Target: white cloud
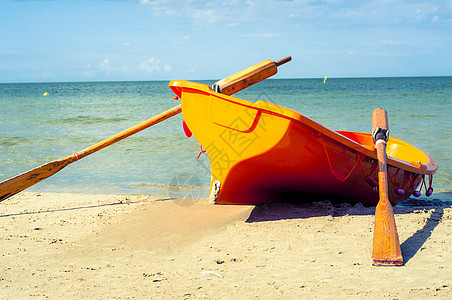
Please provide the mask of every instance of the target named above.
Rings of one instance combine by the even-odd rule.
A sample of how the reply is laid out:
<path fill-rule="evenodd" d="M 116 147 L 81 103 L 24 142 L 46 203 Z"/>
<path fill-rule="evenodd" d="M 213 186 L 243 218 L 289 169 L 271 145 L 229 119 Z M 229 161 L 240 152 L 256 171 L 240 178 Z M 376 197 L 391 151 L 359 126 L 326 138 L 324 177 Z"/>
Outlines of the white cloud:
<path fill-rule="evenodd" d="M 100 66 L 99 64 L 100 68 L 107 70 L 111 70 L 112 66 L 111 68 L 111 63 L 108 58 L 105 58 L 100 64 Z"/>
<path fill-rule="evenodd" d="M 197 69 L 198 65 L 196 64 L 188 68 L 186 72 L 189 73 L 193 73 L 197 71 Z"/>
<path fill-rule="evenodd" d="M 149 0 L 140 0 L 140 3 L 148 6 L 155 17 L 166 20 L 183 19 L 191 20 L 192 24 L 198 28 L 210 25 L 215 23 L 224 18 L 220 12 L 226 10 L 230 12 L 240 12 L 235 1 L 228 1 L 219 3 L 213 2 L 204 2 L 188 0 L 184 1 L 179 1 L 157 0 L 153 1 Z"/>
<path fill-rule="evenodd" d="M 225 5 L 233 5 L 237 4 L 238 1 L 236 0 L 230 0 L 226 1 L 223 1 L 222 4 Z"/>
<path fill-rule="evenodd" d="M 160 60 L 153 57 L 154 58 L 150 58 L 142 62 L 139 66 L 140 69 L 145 71 L 146 73 L 157 72 L 163 71 L 168 72 L 172 70 L 172 66 L 169 64 L 164 64 L 162 69 Z"/>
<path fill-rule="evenodd" d="M 401 45 L 409 43 L 407 41 L 395 40 L 384 40 L 380 42 L 383 44 L 390 45 Z"/>
<path fill-rule="evenodd" d="M 172 66 L 168 64 L 165 64 L 164 67 L 164 71 L 166 71 L 167 72 L 172 70 Z"/>
<path fill-rule="evenodd" d="M 379 52 L 369 52 L 363 53 L 364 55 L 371 56 L 378 56 L 395 57 L 406 57 L 410 55 L 406 53 L 388 52 L 381 51 Z"/>
<path fill-rule="evenodd" d="M 33 77 L 35 80 L 44 81 L 52 79 L 56 78 L 55 77 L 55 73 L 51 71 L 44 71 L 46 72 L 41 72 L 33 75 Z"/>
<path fill-rule="evenodd" d="M 159 3 L 159 1 L 154 1 L 144 0 L 140 0 L 140 3 L 146 5 L 154 5 Z"/>
<path fill-rule="evenodd" d="M 204 26 L 210 24 L 216 23 L 221 17 L 215 10 L 211 9 L 194 9 L 191 14 L 192 19 L 193 18 L 195 26 Z"/>
<path fill-rule="evenodd" d="M 144 5 L 148 5 L 151 7 L 151 11 L 153 12 L 155 16 L 160 17 L 171 17 L 169 18 L 180 17 L 180 14 L 181 15 L 179 11 L 172 8 L 173 7 L 175 7 L 175 5 L 167 5 L 168 1 L 164 0 L 158 0 L 154 1 L 146 0 L 140 0 L 140 3 Z M 180 4 L 178 4 L 177 7 L 180 8 Z"/>
<path fill-rule="evenodd" d="M 0 58 L 12 57 L 17 55 L 18 53 L 19 55 L 19 51 L 18 51 L 14 49 L 0 49 Z"/>
<path fill-rule="evenodd" d="M 88 78 L 91 78 L 95 76 L 95 72 L 93 70 L 89 70 L 84 72 L 84 76 Z"/>
<path fill-rule="evenodd" d="M 145 71 L 148 73 L 161 70 L 160 65 L 159 67 L 160 60 L 159 60 L 155 58 L 150 58 L 145 61 L 142 62 L 139 67 L 140 67 L 140 69 Z"/>
<path fill-rule="evenodd" d="M 257 34 L 244 34 L 243 37 L 256 38 L 263 39 L 267 39 L 272 38 L 278 36 L 278 34 L 276 33 L 261 33 Z"/>

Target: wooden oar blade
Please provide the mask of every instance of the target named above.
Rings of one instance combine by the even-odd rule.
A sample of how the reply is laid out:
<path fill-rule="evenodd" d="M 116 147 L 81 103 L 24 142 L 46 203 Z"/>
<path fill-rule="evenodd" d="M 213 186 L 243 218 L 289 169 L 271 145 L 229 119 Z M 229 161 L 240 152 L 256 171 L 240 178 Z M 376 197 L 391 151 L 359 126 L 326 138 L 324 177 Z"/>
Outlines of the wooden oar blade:
<path fill-rule="evenodd" d="M 50 162 L 33 169 L 9 179 L 4 181 L 0 183 L 0 202 L 14 195 L 39 182 L 51 176 L 59 171 L 65 167 L 71 162 L 70 157 L 58 160 Z"/>
<path fill-rule="evenodd" d="M 373 242 L 373 265 L 380 266 L 399 266 L 403 265 L 403 259 L 400 246 L 398 234 L 395 221 L 392 207 L 389 201 L 383 201 L 381 199 L 376 208 L 375 215 L 375 222 Z"/>

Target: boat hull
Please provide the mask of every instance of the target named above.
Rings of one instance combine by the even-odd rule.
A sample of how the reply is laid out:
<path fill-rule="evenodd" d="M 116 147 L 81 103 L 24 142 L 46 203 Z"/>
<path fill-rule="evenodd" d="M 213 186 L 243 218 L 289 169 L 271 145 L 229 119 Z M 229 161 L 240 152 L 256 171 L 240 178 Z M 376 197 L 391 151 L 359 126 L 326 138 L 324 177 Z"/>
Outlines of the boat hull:
<path fill-rule="evenodd" d="M 211 163 L 211 201 L 218 204 L 238 204 L 255 205 L 267 200 L 286 198 L 297 201 L 312 201 L 316 198 L 353 203 L 361 203 L 367 206 L 372 206 L 378 204 L 378 192 L 375 184 L 378 179 L 378 162 L 372 139 L 371 134 L 331 130 L 292 110 L 264 101 L 253 103 L 214 92 L 206 85 L 183 81 L 172 81 L 169 86 L 182 100 L 182 111 L 186 125 L 207 152 Z M 389 199 L 393 205 L 400 203 L 416 191 L 427 175 L 432 176 L 437 168 L 436 161 L 418 149 L 398 139 L 390 138 L 388 144 Z"/>

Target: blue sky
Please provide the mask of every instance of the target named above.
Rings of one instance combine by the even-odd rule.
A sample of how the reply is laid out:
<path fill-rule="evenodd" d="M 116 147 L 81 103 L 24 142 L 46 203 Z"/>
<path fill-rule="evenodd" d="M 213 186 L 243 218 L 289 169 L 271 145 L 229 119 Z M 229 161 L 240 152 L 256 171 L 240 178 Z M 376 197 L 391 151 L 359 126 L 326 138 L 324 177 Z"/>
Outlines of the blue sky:
<path fill-rule="evenodd" d="M 284 78 L 411 76 L 452 76 L 452 1 L 382 0 L 374 1 L 336 0 L 312 1 L 308 0 L 188 1 L 155 0 L 80 0 L 76 1 L 0 0 L 0 82 L 40 82 L 199 79 L 220 79 L 268 58 L 276 60 L 290 54 L 294 60 L 280 69 L 277 77 Z"/>

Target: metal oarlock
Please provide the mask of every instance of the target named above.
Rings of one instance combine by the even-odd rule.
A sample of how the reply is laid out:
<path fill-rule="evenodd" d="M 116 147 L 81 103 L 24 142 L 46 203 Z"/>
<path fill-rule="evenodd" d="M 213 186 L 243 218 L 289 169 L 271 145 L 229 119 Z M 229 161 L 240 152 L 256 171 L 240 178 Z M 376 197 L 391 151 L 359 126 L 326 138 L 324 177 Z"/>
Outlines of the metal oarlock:
<path fill-rule="evenodd" d="M 383 129 L 377 126 L 372 134 L 372 138 L 374 142 L 378 141 L 379 140 L 383 140 L 386 142 L 388 141 L 389 137 L 389 129 Z"/>
<path fill-rule="evenodd" d="M 221 90 L 219 86 L 215 84 L 211 86 L 211 88 L 214 92 L 221 93 Z"/>

